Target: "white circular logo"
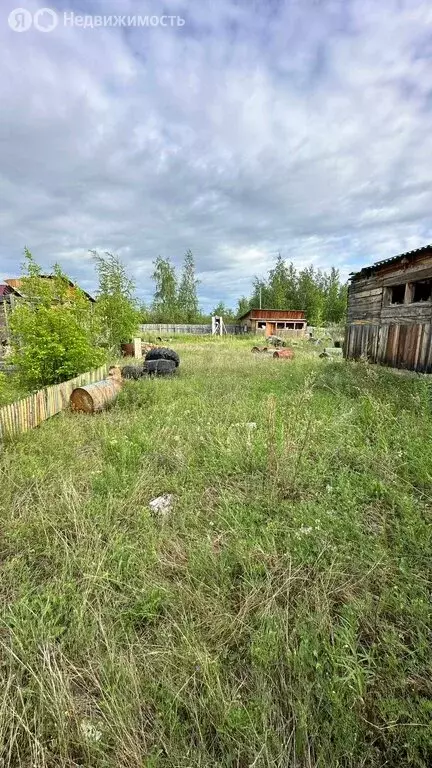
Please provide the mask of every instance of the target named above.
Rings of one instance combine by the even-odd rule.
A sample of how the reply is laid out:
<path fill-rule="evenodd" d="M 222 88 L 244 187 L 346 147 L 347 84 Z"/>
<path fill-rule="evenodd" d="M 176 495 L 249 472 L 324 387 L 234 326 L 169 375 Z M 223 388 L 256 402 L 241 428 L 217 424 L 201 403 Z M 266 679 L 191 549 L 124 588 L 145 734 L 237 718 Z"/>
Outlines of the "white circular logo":
<path fill-rule="evenodd" d="M 42 8 L 34 13 L 33 20 L 34 25 L 36 29 L 42 32 L 51 32 L 57 27 L 58 23 L 58 17 L 57 13 L 53 10 L 49 8 Z"/>
<path fill-rule="evenodd" d="M 24 32 L 30 29 L 32 25 L 33 20 L 32 15 L 28 10 L 21 8 L 17 8 L 10 12 L 8 19 L 8 23 L 11 29 L 16 32 Z"/>

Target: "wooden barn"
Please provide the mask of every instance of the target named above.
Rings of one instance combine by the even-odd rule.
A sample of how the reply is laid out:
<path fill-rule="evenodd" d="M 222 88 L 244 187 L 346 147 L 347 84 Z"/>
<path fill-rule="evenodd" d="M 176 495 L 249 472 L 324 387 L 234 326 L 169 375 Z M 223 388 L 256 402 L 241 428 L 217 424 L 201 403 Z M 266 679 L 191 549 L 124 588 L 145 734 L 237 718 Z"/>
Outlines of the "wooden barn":
<path fill-rule="evenodd" d="M 238 325 L 240 325 L 243 332 L 249 332 L 257 334 L 263 334 L 266 336 L 274 335 L 292 337 L 304 337 L 306 333 L 307 322 L 303 311 L 289 310 L 265 309 L 251 309 L 237 320 Z"/>
<path fill-rule="evenodd" d="M 345 357 L 355 359 L 364 356 L 372 362 L 424 372 L 432 372 L 432 244 L 379 262 L 351 275 L 348 296 L 347 325 L 345 343 Z"/>
<path fill-rule="evenodd" d="M 7 286 L 12 289 L 17 295 L 25 298 L 25 295 L 22 290 L 23 286 L 23 278 L 9 278 L 4 281 Z M 71 296 L 76 292 L 78 287 L 77 284 L 67 278 L 65 278 L 69 287 L 68 292 Z M 86 298 L 92 303 L 96 302 L 95 301 L 94 297 L 82 289 L 80 289 Z M 55 275 L 43 275 L 43 274 L 39 277 L 44 280 L 53 280 Z"/>

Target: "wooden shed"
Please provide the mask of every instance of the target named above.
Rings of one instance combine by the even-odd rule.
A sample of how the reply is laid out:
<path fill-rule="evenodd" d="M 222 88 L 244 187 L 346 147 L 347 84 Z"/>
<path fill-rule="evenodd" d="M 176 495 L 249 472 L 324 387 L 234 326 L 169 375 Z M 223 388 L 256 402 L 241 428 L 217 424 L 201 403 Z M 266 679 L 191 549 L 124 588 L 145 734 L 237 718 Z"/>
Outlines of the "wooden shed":
<path fill-rule="evenodd" d="M 293 337 L 297 336 L 302 337 L 306 335 L 307 322 L 303 311 L 297 310 L 261 309 L 251 309 L 237 320 L 238 325 L 240 325 L 243 332 L 249 332 L 257 334 L 263 334 L 267 336 L 273 335 Z"/>
<path fill-rule="evenodd" d="M 431 342 L 432 320 L 432 244 L 379 262 L 351 275 L 348 296 L 347 325 L 344 349 L 346 358 L 366 357 L 372 362 L 424 372 L 432 372 L 432 347 Z"/>

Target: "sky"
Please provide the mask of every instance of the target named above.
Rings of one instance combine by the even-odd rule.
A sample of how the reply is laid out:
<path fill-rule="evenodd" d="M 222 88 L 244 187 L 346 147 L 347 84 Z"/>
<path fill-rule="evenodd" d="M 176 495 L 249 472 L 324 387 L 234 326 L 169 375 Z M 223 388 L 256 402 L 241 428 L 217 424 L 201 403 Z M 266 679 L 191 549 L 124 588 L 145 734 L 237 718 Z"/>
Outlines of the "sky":
<path fill-rule="evenodd" d="M 0 279 L 19 275 L 24 245 L 47 271 L 56 261 L 90 293 L 97 287 L 90 249 L 114 251 L 124 260 L 142 301 L 151 300 L 153 261 L 159 254 L 180 267 L 186 250 L 191 249 L 196 260 L 201 306 L 208 311 L 221 300 L 234 307 L 238 296 L 250 294 L 252 277 L 265 275 L 279 252 L 298 267 L 339 268 L 343 278 L 364 265 L 421 246 L 432 240 L 432 6 L 430 0 L 168 0 L 164 3 L 129 0 L 70 1 L 2 0 L 0 7 Z M 156 26 L 76 26 L 69 22 L 75 16 L 156 16 Z M 29 11 L 42 27 L 16 31 L 16 6 Z M 49 32 L 52 16 L 32 14 L 46 6 L 56 12 L 57 26 Z M 166 14 L 176 17 L 161 24 L 160 18 Z"/>

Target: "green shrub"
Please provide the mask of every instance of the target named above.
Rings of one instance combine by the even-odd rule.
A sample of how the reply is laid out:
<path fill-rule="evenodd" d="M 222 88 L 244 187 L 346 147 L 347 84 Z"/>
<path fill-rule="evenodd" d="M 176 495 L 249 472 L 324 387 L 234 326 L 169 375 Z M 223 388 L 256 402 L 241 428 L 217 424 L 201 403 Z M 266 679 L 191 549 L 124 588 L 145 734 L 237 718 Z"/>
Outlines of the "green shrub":
<path fill-rule="evenodd" d="M 24 297 L 12 311 L 10 322 L 13 352 L 12 362 L 18 365 L 22 383 L 29 387 L 34 388 L 61 382 L 71 378 L 102 363 L 106 355 L 101 348 L 97 346 L 97 339 L 101 332 L 89 300 L 79 288 L 71 288 L 71 281 L 63 274 L 58 266 L 54 266 L 54 273 L 50 279 L 42 277 L 40 268 L 34 261 L 29 251 L 25 250 L 27 274 L 22 278 L 21 290 Z"/>

